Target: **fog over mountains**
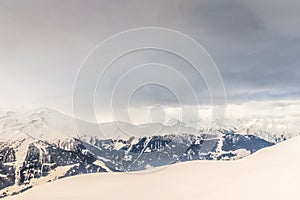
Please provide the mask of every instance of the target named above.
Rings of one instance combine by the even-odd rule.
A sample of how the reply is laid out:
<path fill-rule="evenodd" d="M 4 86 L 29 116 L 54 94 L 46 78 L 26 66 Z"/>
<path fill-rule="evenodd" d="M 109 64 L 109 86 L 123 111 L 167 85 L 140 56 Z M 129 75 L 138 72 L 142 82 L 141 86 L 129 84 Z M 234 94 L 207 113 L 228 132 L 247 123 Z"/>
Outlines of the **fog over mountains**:
<path fill-rule="evenodd" d="M 206 132 L 211 131 L 216 132 L 219 130 L 233 131 L 240 134 L 252 134 L 263 138 L 271 142 L 276 142 L 278 137 L 285 137 L 286 139 L 299 134 L 298 124 L 294 121 L 254 118 L 250 120 L 241 120 L 229 119 L 220 124 L 215 121 L 205 120 L 201 120 L 194 122 L 182 122 L 175 118 L 171 118 L 168 122 L 163 124 L 159 123 L 154 123 L 134 125 L 127 122 L 110 122 L 98 124 L 72 118 L 55 110 L 43 107 L 44 108 L 32 109 L 22 109 L 10 111 L 0 112 L 1 138 L 3 140 L 9 140 L 16 137 L 16 138 L 28 135 L 36 139 L 43 139 L 50 140 L 64 139 L 72 137 L 79 137 L 81 138 L 95 136 L 101 139 L 111 138 L 122 139 L 130 138 L 132 136 L 138 137 L 169 134 L 180 134 L 184 133 L 197 135 L 202 132 Z"/>

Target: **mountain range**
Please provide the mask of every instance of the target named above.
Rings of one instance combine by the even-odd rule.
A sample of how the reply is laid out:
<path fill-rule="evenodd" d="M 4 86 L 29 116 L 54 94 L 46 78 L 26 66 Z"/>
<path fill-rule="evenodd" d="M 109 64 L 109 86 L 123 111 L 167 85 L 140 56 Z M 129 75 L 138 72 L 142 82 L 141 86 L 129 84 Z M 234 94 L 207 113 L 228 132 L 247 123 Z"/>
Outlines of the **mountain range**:
<path fill-rule="evenodd" d="M 132 172 L 177 163 L 195 160 L 228 160 L 239 159 L 251 154 L 263 148 L 271 146 L 298 134 L 295 127 L 283 121 L 256 119 L 249 121 L 232 121 L 221 126 L 217 124 L 204 121 L 198 122 L 201 126 L 196 128 L 174 119 L 165 124 L 153 123 L 140 125 L 136 125 L 124 122 L 111 122 L 99 124 L 78 120 L 54 110 L 45 108 L 30 110 L 0 112 L 0 194 L 4 197 L 22 192 L 37 185 L 70 176 L 89 173 L 111 172 Z"/>
<path fill-rule="evenodd" d="M 261 150 L 243 159 L 232 161 L 220 161 L 216 162 L 202 161 L 193 161 L 156 168 L 153 174 L 153 169 L 138 172 L 122 173 L 111 173 L 91 174 L 67 178 L 38 186 L 27 192 L 8 198 L 10 200 L 29 200 L 33 199 L 48 200 L 53 200 L 57 199 L 64 200 L 98 199 L 99 197 L 106 199 L 116 200 L 129 198 L 133 200 L 141 199 L 150 200 L 154 198 L 159 199 L 170 199 L 174 200 L 191 199 L 217 200 L 221 199 L 226 200 L 251 200 L 256 199 L 261 200 L 265 199 L 280 200 L 284 199 L 293 200 L 298 200 L 299 196 L 300 174 L 299 175 L 300 161 L 299 157 L 300 145 L 300 136 L 290 139 L 279 144 Z"/>

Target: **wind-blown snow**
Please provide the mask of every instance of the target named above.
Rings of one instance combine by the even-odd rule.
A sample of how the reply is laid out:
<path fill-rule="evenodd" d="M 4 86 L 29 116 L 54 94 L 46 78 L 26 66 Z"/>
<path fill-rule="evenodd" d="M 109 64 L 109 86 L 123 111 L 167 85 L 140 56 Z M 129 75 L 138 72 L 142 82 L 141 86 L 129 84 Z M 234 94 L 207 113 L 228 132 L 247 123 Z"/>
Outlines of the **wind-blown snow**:
<path fill-rule="evenodd" d="M 300 183 L 300 137 L 296 137 L 272 147 L 264 149 L 244 159 L 236 161 L 196 161 L 178 164 L 166 167 L 153 169 L 137 173 L 116 173 L 85 175 L 65 179 L 35 187 L 35 188 L 19 195 L 7 198 L 10 200 L 30 200 L 34 199 L 45 200 L 52 200 L 56 199 L 65 200 L 98 199 L 142 199 L 146 200 L 161 199 L 184 200 L 182 199 L 196 200 L 200 199 L 205 200 L 227 200 L 251 200 L 255 199 L 274 200 L 296 200 L 300 199 L 299 187 Z"/>

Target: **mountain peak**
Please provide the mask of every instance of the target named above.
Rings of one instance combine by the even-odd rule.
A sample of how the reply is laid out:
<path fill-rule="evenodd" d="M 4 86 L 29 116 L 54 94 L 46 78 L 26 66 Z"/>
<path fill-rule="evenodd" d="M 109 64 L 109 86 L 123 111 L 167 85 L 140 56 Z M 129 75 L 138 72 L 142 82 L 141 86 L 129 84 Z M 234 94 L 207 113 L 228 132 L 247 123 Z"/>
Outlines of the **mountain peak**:
<path fill-rule="evenodd" d="M 176 125 L 181 126 L 185 126 L 185 123 L 181 121 L 176 118 L 172 117 L 174 118 L 169 119 L 167 123 L 163 124 L 166 126 L 175 126 Z"/>

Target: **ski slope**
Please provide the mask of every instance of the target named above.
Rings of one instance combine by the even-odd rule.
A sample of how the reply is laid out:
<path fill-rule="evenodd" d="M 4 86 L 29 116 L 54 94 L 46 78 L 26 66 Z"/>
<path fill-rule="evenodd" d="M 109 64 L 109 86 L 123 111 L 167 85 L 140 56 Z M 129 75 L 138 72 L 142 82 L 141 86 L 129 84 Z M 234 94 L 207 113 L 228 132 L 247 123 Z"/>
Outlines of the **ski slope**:
<path fill-rule="evenodd" d="M 269 148 L 264 149 L 244 159 L 235 161 L 200 161 L 183 163 L 166 167 L 153 169 L 137 173 L 115 173 L 86 175 L 68 178 L 39 186 L 19 195 L 6 198 L 9 200 L 30 200 L 34 199 L 45 200 L 52 200 L 56 199 L 65 200 L 98 199 L 129 199 L 133 200 L 136 199 L 151 200 L 155 199 L 190 200 L 210 200 L 214 199 L 247 200 L 259 199 L 270 200 L 300 200 L 300 194 L 299 188 L 300 184 L 300 137 L 296 137 Z"/>

